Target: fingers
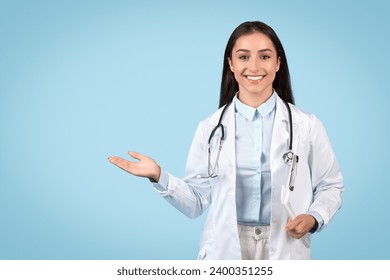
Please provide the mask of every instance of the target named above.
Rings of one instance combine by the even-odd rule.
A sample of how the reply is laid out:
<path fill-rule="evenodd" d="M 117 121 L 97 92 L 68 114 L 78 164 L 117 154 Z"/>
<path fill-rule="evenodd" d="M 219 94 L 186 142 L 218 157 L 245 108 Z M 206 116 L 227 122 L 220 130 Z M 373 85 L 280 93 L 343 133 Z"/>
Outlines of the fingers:
<path fill-rule="evenodd" d="M 142 159 L 144 156 L 138 153 L 133 151 L 129 151 L 128 154 L 132 157 L 138 160 L 142 160 Z"/>
<path fill-rule="evenodd" d="M 122 169 L 127 172 L 132 173 L 133 173 L 134 163 L 131 162 L 127 160 L 120 157 L 114 156 L 110 156 L 108 159 L 111 163 Z"/>
<path fill-rule="evenodd" d="M 298 230 L 299 227 L 302 221 L 301 220 L 296 218 L 297 219 L 292 220 L 290 218 L 287 224 L 286 227 L 287 230 Z"/>
<path fill-rule="evenodd" d="M 107 158 L 109 159 L 108 160 L 112 163 L 116 165 L 119 164 L 125 160 L 120 157 L 115 156 L 111 156 Z"/>
<path fill-rule="evenodd" d="M 298 238 L 298 239 L 305 235 L 314 225 L 315 221 L 313 217 L 310 215 L 299 215 L 293 220 L 289 220 L 285 228 L 286 232 L 292 237 L 294 238 Z"/>
<path fill-rule="evenodd" d="M 116 163 L 121 163 L 119 162 L 128 161 L 120 157 L 114 156 L 109 156 L 108 159 L 110 162 L 116 165 Z M 140 161 L 144 158 L 146 157 L 136 152 L 130 151 L 127 153 L 132 157 Z"/>
<path fill-rule="evenodd" d="M 302 237 L 305 233 L 299 225 L 297 226 L 291 225 L 293 224 L 289 224 L 286 226 L 286 230 L 288 234 L 289 235 L 294 238 L 298 239 Z"/>
<path fill-rule="evenodd" d="M 160 173 L 160 168 L 154 160 L 148 157 L 133 151 L 129 151 L 128 154 L 139 161 L 134 162 L 127 160 L 117 156 L 110 156 L 108 159 L 110 162 L 123 170 L 133 175 L 137 176 L 150 178 L 155 180 L 155 178 L 159 179 Z"/>

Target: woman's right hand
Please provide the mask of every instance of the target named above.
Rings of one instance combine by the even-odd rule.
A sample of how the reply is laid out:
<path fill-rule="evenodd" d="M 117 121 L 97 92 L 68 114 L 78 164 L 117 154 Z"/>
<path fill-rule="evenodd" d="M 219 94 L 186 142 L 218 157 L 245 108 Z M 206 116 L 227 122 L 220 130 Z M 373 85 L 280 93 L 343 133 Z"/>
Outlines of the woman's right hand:
<path fill-rule="evenodd" d="M 141 154 L 134 152 L 127 152 L 130 156 L 138 160 L 138 162 L 132 162 L 117 156 L 111 156 L 107 159 L 113 164 L 125 171 L 131 174 L 136 176 L 149 178 L 153 181 L 158 182 L 160 177 L 161 170 L 159 165 L 151 158 Z"/>

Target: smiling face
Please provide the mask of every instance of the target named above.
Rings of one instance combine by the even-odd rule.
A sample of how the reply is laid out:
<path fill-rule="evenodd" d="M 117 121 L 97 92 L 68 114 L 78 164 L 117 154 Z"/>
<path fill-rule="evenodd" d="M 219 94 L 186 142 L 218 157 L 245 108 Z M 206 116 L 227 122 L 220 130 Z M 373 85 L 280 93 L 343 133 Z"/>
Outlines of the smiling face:
<path fill-rule="evenodd" d="M 236 42 L 232 50 L 231 57 L 228 58 L 230 69 L 233 73 L 239 87 L 239 99 L 248 105 L 256 107 L 265 102 L 272 94 L 273 90 L 272 85 L 280 65 L 280 59 L 272 42 L 269 37 L 259 32 L 255 32 L 250 34 L 239 37 Z"/>

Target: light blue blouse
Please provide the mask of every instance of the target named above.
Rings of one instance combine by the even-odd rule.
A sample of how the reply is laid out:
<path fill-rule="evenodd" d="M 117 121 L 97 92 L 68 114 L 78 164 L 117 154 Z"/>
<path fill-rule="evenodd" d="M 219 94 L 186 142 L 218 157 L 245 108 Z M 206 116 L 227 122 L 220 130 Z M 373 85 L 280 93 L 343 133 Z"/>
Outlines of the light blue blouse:
<path fill-rule="evenodd" d="M 244 104 L 236 96 L 234 99 L 235 112 L 236 132 L 236 202 L 238 223 L 245 225 L 269 225 L 271 212 L 271 183 L 270 160 L 270 151 L 275 114 L 276 100 L 275 91 L 268 100 L 257 108 L 254 108 Z"/>

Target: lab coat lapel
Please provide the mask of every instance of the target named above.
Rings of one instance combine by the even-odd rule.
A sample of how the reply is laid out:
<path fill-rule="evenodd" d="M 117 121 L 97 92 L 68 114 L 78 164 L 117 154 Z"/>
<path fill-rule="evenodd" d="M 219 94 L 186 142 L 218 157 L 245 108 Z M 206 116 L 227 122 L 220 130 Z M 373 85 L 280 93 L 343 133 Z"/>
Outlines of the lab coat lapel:
<path fill-rule="evenodd" d="M 236 161 L 235 154 L 236 156 L 235 147 L 235 117 L 234 104 L 229 104 L 226 113 L 226 117 L 225 121 L 222 121 L 223 124 L 225 128 L 226 137 L 225 144 L 225 149 L 226 149 L 223 153 L 226 159 L 226 162 L 228 166 L 233 168 L 231 175 L 233 175 L 234 173 L 234 177 L 235 179 L 235 165 Z"/>
<path fill-rule="evenodd" d="M 225 141 L 222 147 L 220 158 L 220 170 L 223 171 L 230 180 L 235 181 L 235 168 L 236 164 L 235 149 L 235 118 L 234 103 L 229 103 L 227 108 L 222 119 L 222 124 L 224 128 L 225 137 Z M 210 127 L 210 132 L 217 125 L 223 109 L 223 107 L 210 117 L 208 124 Z"/>
<path fill-rule="evenodd" d="M 285 107 L 285 105 L 279 96 L 277 96 L 276 108 L 274 124 L 272 136 L 271 151 L 271 158 L 275 158 L 277 151 L 281 149 L 282 146 L 286 152 L 288 148 L 289 134 L 289 119 L 287 110 Z"/>
<path fill-rule="evenodd" d="M 229 104 L 222 119 L 222 124 L 224 128 L 225 138 L 220 154 L 219 167 L 219 172 L 220 176 L 210 179 L 210 183 L 212 187 L 212 204 L 209 213 L 209 224 L 212 229 L 214 239 L 211 246 L 218 252 L 214 259 L 240 259 L 240 243 L 238 234 L 235 196 L 236 188 L 236 163 L 235 140 L 235 117 L 234 104 Z M 220 109 L 211 119 L 209 123 L 209 129 L 214 128 L 217 124 L 221 113 Z"/>

